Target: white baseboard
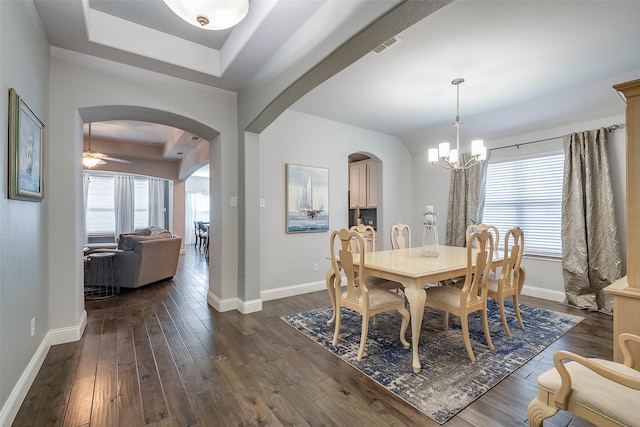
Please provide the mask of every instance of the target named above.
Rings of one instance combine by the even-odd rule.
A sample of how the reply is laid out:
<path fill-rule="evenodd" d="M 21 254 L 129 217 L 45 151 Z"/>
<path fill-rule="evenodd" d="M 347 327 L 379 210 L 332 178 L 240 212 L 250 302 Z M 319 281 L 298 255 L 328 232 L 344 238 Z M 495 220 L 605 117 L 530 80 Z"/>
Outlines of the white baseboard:
<path fill-rule="evenodd" d="M 7 400 L 0 411 L 0 426 L 6 427 L 11 426 L 32 384 L 44 361 L 49 350 L 52 345 L 60 344 L 77 341 L 81 338 L 87 323 L 87 315 L 84 309 L 82 315 L 77 325 L 70 327 L 51 330 L 47 332 L 27 366 L 18 380 Z"/>
<path fill-rule="evenodd" d="M 218 297 L 212 293 L 208 291 L 207 300 L 208 304 L 219 312 L 224 312 L 233 310 L 237 310 L 243 314 L 247 314 L 260 311 L 262 310 L 262 300 L 260 299 L 249 301 L 244 301 L 238 298 L 232 298 L 224 300 Z"/>
<path fill-rule="evenodd" d="M 323 281 L 311 282 L 266 290 L 261 292 L 261 297 L 263 301 L 267 301 L 279 299 L 287 297 L 294 296 L 327 289 L 325 280 L 321 280 Z"/>
<path fill-rule="evenodd" d="M 525 285 L 522 290 L 520 294 L 524 295 L 540 298 L 558 302 L 564 302 L 566 298 L 564 292 L 563 292 Z"/>

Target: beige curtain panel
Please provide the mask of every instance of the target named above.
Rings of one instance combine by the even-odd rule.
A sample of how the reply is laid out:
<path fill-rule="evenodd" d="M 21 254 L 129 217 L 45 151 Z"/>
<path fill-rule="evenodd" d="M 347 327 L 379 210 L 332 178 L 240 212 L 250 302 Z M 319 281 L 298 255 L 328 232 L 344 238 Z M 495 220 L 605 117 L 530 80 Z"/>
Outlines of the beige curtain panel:
<path fill-rule="evenodd" d="M 607 129 L 601 129 L 575 133 L 563 137 L 565 156 L 561 235 L 563 244 L 562 266 L 563 270 L 565 292 L 568 303 L 586 309 L 612 313 L 613 307 L 611 296 L 602 291 L 605 287 L 621 277 L 622 263 L 615 219 L 613 195 L 607 149 Z"/>
<path fill-rule="evenodd" d="M 484 207 L 484 191 L 489 155 L 487 152 L 487 160 L 466 170 L 460 171 L 452 171 L 448 207 L 448 211 L 446 233 L 446 245 L 464 247 L 466 244 L 466 228 L 473 223 L 480 223 L 482 220 L 482 211 Z M 467 153 L 462 153 L 460 159 L 460 164 L 464 164 L 471 159 L 471 154 Z"/>

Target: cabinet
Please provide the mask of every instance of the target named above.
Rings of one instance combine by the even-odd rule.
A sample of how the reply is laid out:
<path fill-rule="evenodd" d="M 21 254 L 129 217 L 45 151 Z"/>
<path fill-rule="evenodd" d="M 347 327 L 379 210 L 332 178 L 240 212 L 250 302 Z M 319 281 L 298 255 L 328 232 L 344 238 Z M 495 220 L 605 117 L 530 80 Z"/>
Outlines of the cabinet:
<path fill-rule="evenodd" d="M 617 362 L 623 362 L 623 356 L 618 344 L 618 335 L 626 331 L 640 336 L 640 200 L 638 196 L 640 188 L 640 169 L 636 167 L 640 159 L 640 79 L 613 86 L 615 89 L 623 94 L 626 100 L 626 158 L 627 164 L 626 173 L 627 245 L 627 276 L 608 286 L 605 290 L 613 295 L 614 306 L 613 321 L 613 333 L 614 337 L 613 350 L 613 359 Z M 640 346 L 631 343 L 631 352 L 637 361 L 640 357 Z"/>
<path fill-rule="evenodd" d="M 378 176 L 380 169 L 380 163 L 365 161 L 351 163 L 349 166 L 349 183 L 350 199 L 349 204 L 351 209 L 360 208 L 373 208 L 377 207 Z"/>

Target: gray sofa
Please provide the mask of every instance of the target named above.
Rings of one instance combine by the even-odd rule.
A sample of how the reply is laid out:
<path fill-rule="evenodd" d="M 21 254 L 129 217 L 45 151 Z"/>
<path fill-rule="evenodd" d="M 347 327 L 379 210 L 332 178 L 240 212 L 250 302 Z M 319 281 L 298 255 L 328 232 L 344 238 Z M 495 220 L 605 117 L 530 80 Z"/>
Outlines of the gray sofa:
<path fill-rule="evenodd" d="M 181 238 L 166 230 L 154 227 L 142 230 L 138 230 L 134 233 L 120 234 L 115 262 L 119 284 L 120 288 L 136 288 L 156 282 L 170 279 L 176 274 L 181 244 Z"/>

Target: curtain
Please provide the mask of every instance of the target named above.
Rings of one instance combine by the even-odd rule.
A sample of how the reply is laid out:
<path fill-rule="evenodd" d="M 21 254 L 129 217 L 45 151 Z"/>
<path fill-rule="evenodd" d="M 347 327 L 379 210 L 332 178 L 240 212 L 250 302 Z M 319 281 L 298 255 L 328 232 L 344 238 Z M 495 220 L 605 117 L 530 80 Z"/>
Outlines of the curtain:
<path fill-rule="evenodd" d="M 87 173 L 83 173 L 83 218 L 87 217 L 88 200 L 88 196 L 90 181 L 90 177 Z M 86 221 L 85 219 L 84 239 L 84 243 L 88 243 L 88 237 Z"/>
<path fill-rule="evenodd" d="M 156 178 L 149 178 L 148 182 L 149 188 L 149 226 L 157 226 L 162 228 L 166 228 L 165 223 L 165 180 Z"/>
<path fill-rule="evenodd" d="M 446 245 L 464 247 L 466 244 L 466 228 L 473 223 L 480 223 L 484 206 L 484 189 L 486 181 L 488 154 L 487 155 L 487 161 L 483 161 L 479 164 L 464 170 L 451 172 L 450 190 L 448 208 L 448 212 L 446 232 Z M 472 158 L 470 153 L 463 153 L 460 157 L 460 164 L 464 164 Z"/>
<path fill-rule="evenodd" d="M 135 196 L 135 184 L 133 176 L 123 175 L 116 175 L 114 178 L 114 195 L 115 227 L 115 234 L 117 239 L 123 233 L 134 232 Z"/>
<path fill-rule="evenodd" d="M 185 206 L 186 210 L 185 215 L 185 232 L 186 236 L 185 240 L 185 244 L 195 244 L 195 230 L 194 221 L 202 221 L 209 222 L 209 196 L 199 191 L 187 191 L 186 195 Z M 193 230 L 190 233 L 186 230 Z"/>
<path fill-rule="evenodd" d="M 607 150 L 607 130 L 601 129 L 575 133 L 563 137 L 565 156 L 561 234 L 563 245 L 562 265 L 566 298 L 568 303 L 582 308 L 612 313 L 613 309 L 611 296 L 602 289 L 621 277 L 622 264 L 615 220 L 613 195 Z"/>

